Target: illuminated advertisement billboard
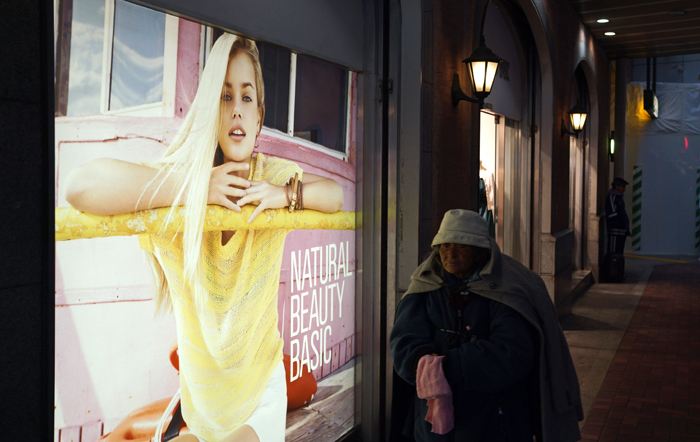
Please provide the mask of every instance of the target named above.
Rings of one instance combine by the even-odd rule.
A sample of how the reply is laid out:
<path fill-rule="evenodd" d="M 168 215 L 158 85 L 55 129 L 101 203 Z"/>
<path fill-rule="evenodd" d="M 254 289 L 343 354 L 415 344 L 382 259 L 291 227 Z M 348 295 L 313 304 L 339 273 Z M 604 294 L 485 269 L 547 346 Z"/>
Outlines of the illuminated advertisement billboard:
<path fill-rule="evenodd" d="M 355 217 L 357 94 L 358 73 L 330 62 L 213 27 L 120 0 L 74 0 L 56 2 L 55 233 L 55 441 L 177 440 L 190 433 L 207 442 L 231 440 L 252 428 L 261 440 L 279 440 L 279 427 L 287 440 L 339 439 L 354 427 L 355 339 Z"/>

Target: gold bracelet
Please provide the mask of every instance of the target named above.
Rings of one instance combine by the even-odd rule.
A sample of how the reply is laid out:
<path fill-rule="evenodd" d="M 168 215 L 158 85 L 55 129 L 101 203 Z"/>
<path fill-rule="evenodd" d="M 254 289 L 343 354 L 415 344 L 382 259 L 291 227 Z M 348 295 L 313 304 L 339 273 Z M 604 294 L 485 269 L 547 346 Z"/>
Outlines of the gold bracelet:
<path fill-rule="evenodd" d="M 296 207 L 297 199 L 298 174 L 296 172 L 292 182 L 292 194 L 291 201 L 289 207 L 289 211 L 290 213 L 294 211 Z"/>

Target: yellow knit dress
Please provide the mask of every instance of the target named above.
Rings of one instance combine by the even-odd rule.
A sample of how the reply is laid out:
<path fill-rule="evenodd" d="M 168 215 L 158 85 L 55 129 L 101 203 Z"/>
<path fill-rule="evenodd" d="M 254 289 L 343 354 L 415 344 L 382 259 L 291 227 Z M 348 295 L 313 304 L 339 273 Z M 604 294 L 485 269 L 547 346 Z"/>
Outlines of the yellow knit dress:
<path fill-rule="evenodd" d="M 140 246 L 154 254 L 164 271 L 169 288 L 169 294 L 176 320 L 179 350 L 181 402 L 183 418 L 192 432 L 204 440 L 216 442 L 232 432 L 248 419 L 257 405 L 273 371 L 281 361 L 283 343 L 278 331 L 277 296 L 283 248 L 287 230 L 249 230 L 236 232 L 226 245 L 221 245 L 221 232 L 204 232 L 202 244 L 205 262 L 207 296 L 203 305 L 195 302 L 193 286 L 183 283 L 183 254 L 181 234 L 152 234 L 139 236 Z M 302 171 L 296 164 L 282 159 L 259 154 L 252 159 L 249 180 L 266 180 L 275 185 L 283 185 L 297 172 L 301 178 Z"/>

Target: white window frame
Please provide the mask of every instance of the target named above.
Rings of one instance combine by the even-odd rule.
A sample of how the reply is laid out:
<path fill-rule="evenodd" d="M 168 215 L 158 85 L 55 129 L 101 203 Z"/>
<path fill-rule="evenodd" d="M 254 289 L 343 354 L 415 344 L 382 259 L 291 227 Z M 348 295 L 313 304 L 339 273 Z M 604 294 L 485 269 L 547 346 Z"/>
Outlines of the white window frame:
<path fill-rule="evenodd" d="M 300 145 L 320 151 L 347 162 L 348 153 L 350 144 L 350 126 L 352 115 L 351 103 L 352 93 L 352 71 L 348 69 L 346 84 L 346 112 L 345 119 L 346 127 L 344 152 L 338 151 L 293 135 L 294 131 L 294 113 L 296 98 L 297 53 L 291 51 L 290 64 L 290 74 L 289 95 L 288 118 L 287 133 L 285 134 L 277 130 L 269 129 L 269 133 L 274 133 L 279 138 L 285 137 Z"/>
<path fill-rule="evenodd" d="M 209 57 L 210 52 L 212 47 L 214 43 L 213 38 L 213 28 L 208 26 L 203 25 L 200 29 L 200 46 L 199 69 L 199 74 L 198 79 L 202 79 L 203 70 Z"/>
<path fill-rule="evenodd" d="M 105 14 L 103 46 L 102 76 L 100 102 L 100 113 L 108 115 L 118 115 L 148 117 L 173 117 L 176 90 L 177 56 L 179 18 L 175 16 L 165 13 L 165 18 L 163 72 L 163 96 L 162 101 L 129 107 L 114 111 L 108 109 L 110 94 L 113 52 L 115 7 L 116 0 L 105 0 Z"/>

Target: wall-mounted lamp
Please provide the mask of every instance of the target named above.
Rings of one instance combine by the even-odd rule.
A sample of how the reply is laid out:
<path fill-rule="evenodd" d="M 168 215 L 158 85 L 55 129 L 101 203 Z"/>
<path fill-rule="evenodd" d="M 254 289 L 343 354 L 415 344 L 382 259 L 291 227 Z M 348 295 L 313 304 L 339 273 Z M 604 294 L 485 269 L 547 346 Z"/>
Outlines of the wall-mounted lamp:
<path fill-rule="evenodd" d="M 571 124 L 573 131 L 567 130 L 564 120 L 562 120 L 561 125 L 561 135 L 562 137 L 567 134 L 577 138 L 579 132 L 583 129 L 587 116 L 587 112 L 584 107 L 578 104 L 568 113 L 570 114 Z"/>
<path fill-rule="evenodd" d="M 472 90 L 476 98 L 472 98 L 466 95 L 461 89 L 459 80 L 459 76 L 456 72 L 453 77 L 452 92 L 452 98 L 453 106 L 457 106 L 460 101 L 464 100 L 475 103 L 479 103 L 481 109 L 483 106 L 484 100 L 490 93 L 497 72 L 498 66 L 502 59 L 493 53 L 485 44 L 485 39 L 482 33 L 479 47 L 471 54 L 471 56 L 463 61 L 467 66 L 470 76 Z"/>
<path fill-rule="evenodd" d="M 659 114 L 658 109 L 658 99 L 656 95 L 656 57 L 653 57 L 653 84 L 652 82 L 650 72 L 650 66 L 651 62 L 650 58 L 647 58 L 647 82 L 646 89 L 643 93 L 643 106 L 645 110 L 652 119 L 657 119 Z"/>

